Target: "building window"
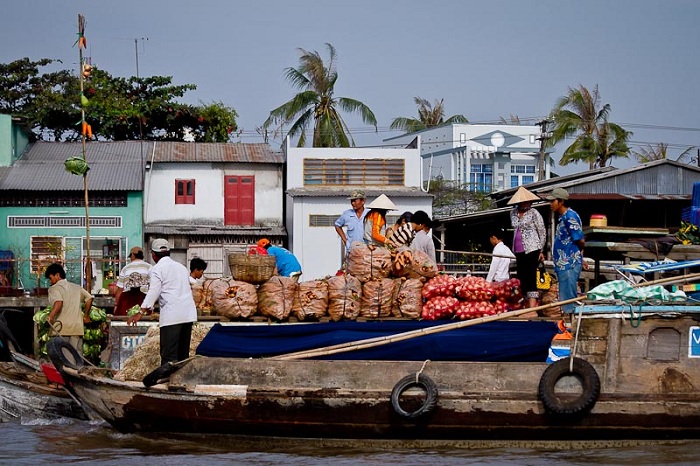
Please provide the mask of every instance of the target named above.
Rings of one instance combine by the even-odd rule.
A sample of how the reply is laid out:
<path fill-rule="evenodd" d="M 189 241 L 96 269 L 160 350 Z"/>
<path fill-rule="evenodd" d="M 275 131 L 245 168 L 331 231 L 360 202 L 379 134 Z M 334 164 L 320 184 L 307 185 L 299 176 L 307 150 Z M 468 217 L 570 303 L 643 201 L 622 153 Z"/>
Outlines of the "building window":
<path fill-rule="evenodd" d="M 175 204 L 195 204 L 195 179 L 185 180 L 181 179 L 177 179 L 175 182 Z"/>
<path fill-rule="evenodd" d="M 31 236 L 30 251 L 31 272 L 35 274 L 39 274 L 41 278 L 47 266 L 55 262 L 63 263 L 64 259 L 64 248 L 63 237 L 59 236 Z"/>
<path fill-rule="evenodd" d="M 333 186 L 353 186 L 382 185 L 403 186 L 405 181 L 405 161 L 401 159 L 304 159 L 303 168 L 304 185 Z"/>
<path fill-rule="evenodd" d="M 510 186 L 511 188 L 535 182 L 535 173 L 536 167 L 533 165 L 511 165 L 511 181 Z"/>
<path fill-rule="evenodd" d="M 487 193 L 492 191 L 493 183 L 493 164 L 471 164 L 470 177 L 468 189 L 470 191 Z"/>

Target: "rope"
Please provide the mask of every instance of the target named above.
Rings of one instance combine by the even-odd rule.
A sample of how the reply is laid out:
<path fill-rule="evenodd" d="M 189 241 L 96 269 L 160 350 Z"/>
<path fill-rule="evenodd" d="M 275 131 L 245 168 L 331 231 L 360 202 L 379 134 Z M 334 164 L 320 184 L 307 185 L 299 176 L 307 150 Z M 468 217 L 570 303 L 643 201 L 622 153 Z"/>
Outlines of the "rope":
<path fill-rule="evenodd" d="M 575 356 L 576 356 L 577 344 L 579 336 L 579 332 L 581 327 L 582 315 L 583 309 L 585 304 L 581 302 L 577 302 L 579 311 L 578 313 L 578 317 L 576 325 L 576 330 L 574 340 L 574 344 L 573 346 L 569 363 L 569 371 L 573 373 L 573 364 Z"/>
<path fill-rule="evenodd" d="M 430 360 L 429 359 L 424 361 L 422 366 L 420 370 L 417 372 L 416 373 L 416 378 L 415 380 L 417 384 L 419 381 L 419 377 L 423 372 L 428 362 L 430 362 Z"/>
<path fill-rule="evenodd" d="M 641 325 L 642 313 L 642 306 L 641 303 L 638 307 L 638 313 L 637 318 L 635 323 L 632 305 L 630 303 L 630 324 L 632 328 L 637 328 Z"/>

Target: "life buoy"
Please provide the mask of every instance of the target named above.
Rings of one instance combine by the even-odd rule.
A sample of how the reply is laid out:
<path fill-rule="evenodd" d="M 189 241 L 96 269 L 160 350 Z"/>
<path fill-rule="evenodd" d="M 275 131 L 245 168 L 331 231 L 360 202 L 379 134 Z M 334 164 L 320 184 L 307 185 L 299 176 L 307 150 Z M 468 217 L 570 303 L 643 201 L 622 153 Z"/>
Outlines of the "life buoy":
<path fill-rule="evenodd" d="M 428 377 L 422 374 L 418 375 L 418 377 L 414 374 L 402 378 L 394 387 L 391 394 L 391 401 L 393 409 L 402 417 L 409 419 L 416 419 L 424 416 L 433 411 L 437 403 L 438 395 L 438 389 L 436 384 Z M 425 393 L 425 397 L 420 407 L 413 411 L 407 411 L 401 407 L 400 400 L 401 395 L 410 388 L 419 388 Z"/>
<path fill-rule="evenodd" d="M 591 364 L 581 358 L 573 358 L 573 371 L 570 371 L 570 358 L 564 358 L 557 361 L 550 365 L 543 373 L 539 383 L 538 395 L 548 413 L 555 414 L 581 414 L 589 412 L 595 404 L 600 393 L 600 381 L 597 373 Z M 582 392 L 576 397 L 560 398 L 555 391 L 555 386 L 559 380 L 566 376 L 575 377 L 581 385 Z"/>
<path fill-rule="evenodd" d="M 77 350 L 66 339 L 59 337 L 54 337 L 49 340 L 47 346 L 47 353 L 56 368 L 59 372 L 65 367 L 77 370 L 84 366 L 83 358 Z"/>

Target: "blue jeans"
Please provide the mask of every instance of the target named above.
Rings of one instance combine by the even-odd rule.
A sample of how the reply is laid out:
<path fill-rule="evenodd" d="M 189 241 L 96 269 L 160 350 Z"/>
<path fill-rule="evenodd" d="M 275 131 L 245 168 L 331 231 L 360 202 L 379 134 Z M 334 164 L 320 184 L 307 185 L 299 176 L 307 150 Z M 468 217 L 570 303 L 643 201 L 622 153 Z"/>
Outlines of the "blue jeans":
<path fill-rule="evenodd" d="M 558 277 L 559 295 L 559 299 L 562 301 L 578 297 L 577 288 L 577 284 L 582 268 L 582 263 L 577 263 L 571 268 L 564 270 L 556 269 L 557 279 Z M 574 311 L 574 304 L 570 303 L 562 306 L 562 312 L 571 313 Z"/>

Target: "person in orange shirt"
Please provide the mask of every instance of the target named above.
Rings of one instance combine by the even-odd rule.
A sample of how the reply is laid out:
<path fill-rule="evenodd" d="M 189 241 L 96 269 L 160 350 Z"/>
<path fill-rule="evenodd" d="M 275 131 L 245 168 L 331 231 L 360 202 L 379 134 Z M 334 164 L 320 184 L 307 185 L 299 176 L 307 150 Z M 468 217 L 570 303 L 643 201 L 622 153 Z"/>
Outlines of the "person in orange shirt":
<path fill-rule="evenodd" d="M 364 222 L 364 238 L 368 245 L 383 246 L 388 242 L 386 235 L 386 213 L 390 210 L 398 210 L 395 205 L 386 195 L 383 194 L 366 206 L 370 210 L 366 216 Z"/>

